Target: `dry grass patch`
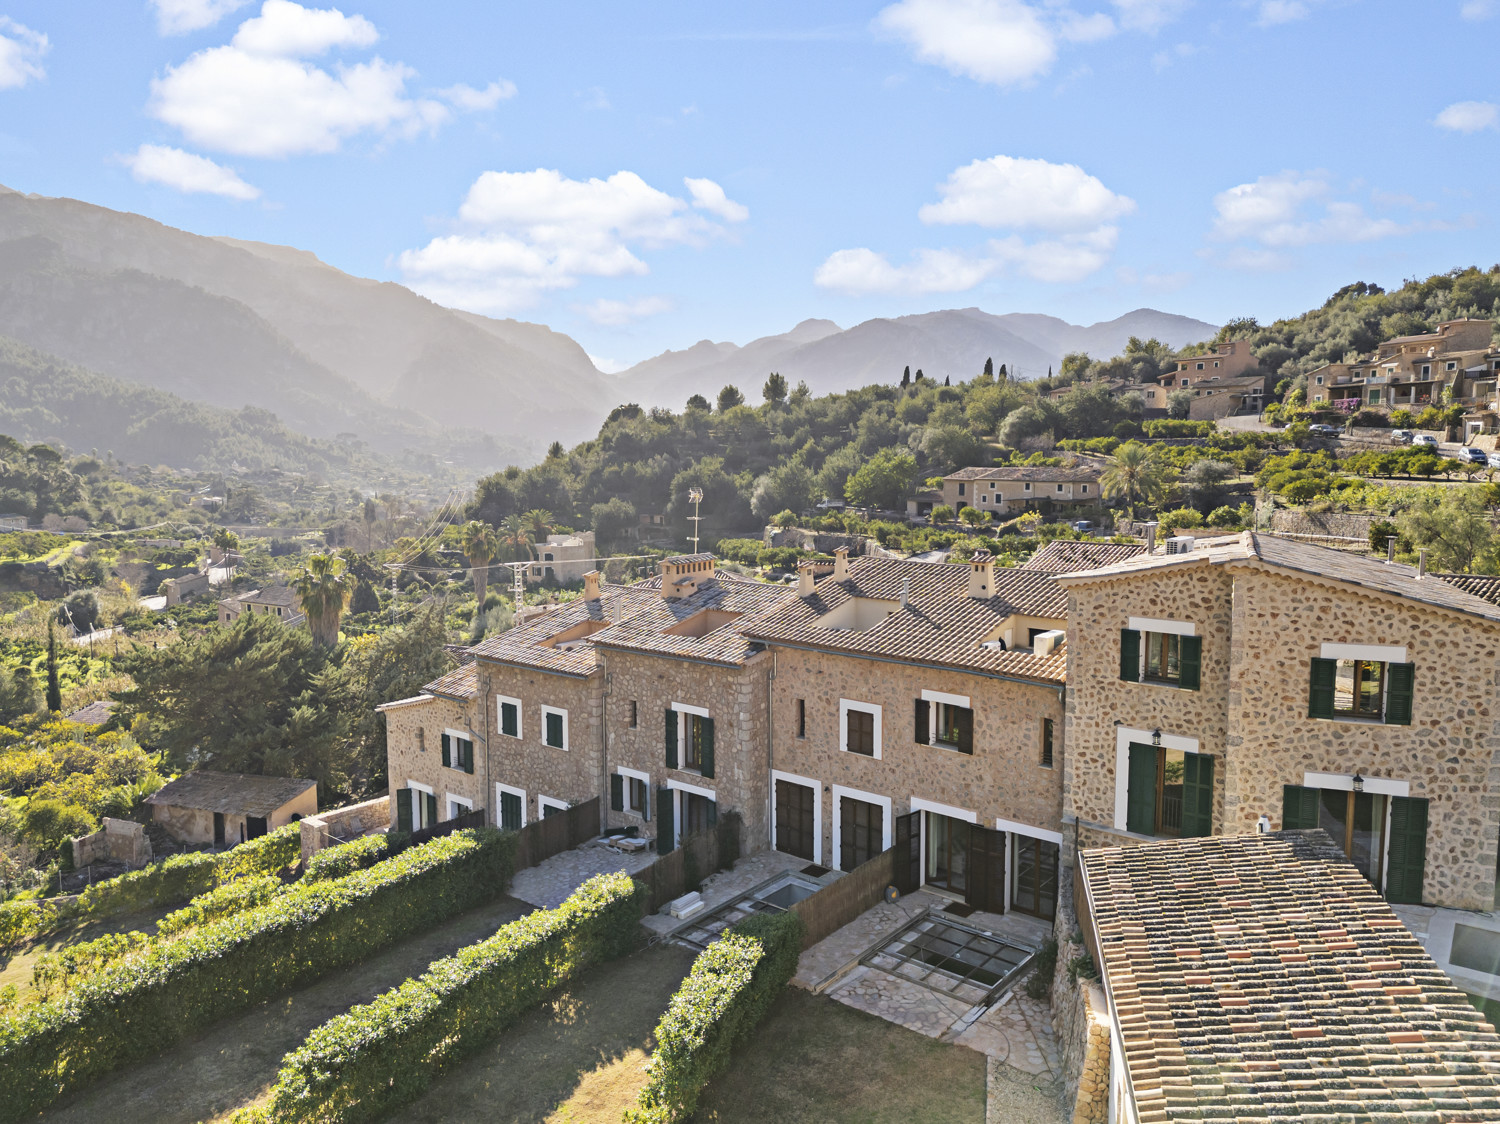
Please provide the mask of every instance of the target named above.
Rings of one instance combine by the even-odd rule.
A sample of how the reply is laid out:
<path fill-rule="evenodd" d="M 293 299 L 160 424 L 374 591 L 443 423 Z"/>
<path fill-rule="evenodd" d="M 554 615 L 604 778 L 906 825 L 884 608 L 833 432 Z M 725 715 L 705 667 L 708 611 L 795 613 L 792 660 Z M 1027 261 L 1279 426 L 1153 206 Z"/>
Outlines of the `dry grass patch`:
<path fill-rule="evenodd" d="M 24 999 L 31 990 L 33 965 L 40 956 L 61 951 L 67 947 L 110 934 L 137 931 L 155 935 L 157 921 L 180 906 L 178 905 L 153 908 L 135 913 L 79 924 L 43 936 L 8 954 L 0 954 L 0 987 L 14 984 Z"/>

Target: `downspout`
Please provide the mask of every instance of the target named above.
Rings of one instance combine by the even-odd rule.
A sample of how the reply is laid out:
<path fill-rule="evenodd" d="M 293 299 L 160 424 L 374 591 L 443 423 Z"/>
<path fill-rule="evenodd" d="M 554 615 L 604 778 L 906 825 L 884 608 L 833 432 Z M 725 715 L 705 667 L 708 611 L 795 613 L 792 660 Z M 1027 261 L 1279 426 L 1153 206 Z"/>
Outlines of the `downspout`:
<path fill-rule="evenodd" d="M 608 759 L 609 732 L 608 711 L 612 673 L 608 668 L 606 657 L 601 653 L 599 657 L 600 665 L 603 670 L 603 686 L 601 694 L 600 729 L 600 773 L 599 782 L 600 818 L 601 832 L 611 826 L 609 822 L 610 805 Z"/>
<path fill-rule="evenodd" d="M 771 659 L 767 672 L 766 716 L 767 724 L 766 732 L 768 757 L 767 788 L 766 805 L 764 811 L 768 847 L 774 846 L 774 839 L 770 839 L 774 797 L 774 725 L 773 686 L 776 676 L 777 648 L 771 647 Z M 821 792 L 817 795 L 821 802 Z"/>
<path fill-rule="evenodd" d="M 490 688 L 487 683 L 479 695 L 482 701 L 481 725 L 484 731 L 483 735 L 477 735 L 471 722 L 469 726 L 470 733 L 481 737 L 485 749 L 484 758 L 486 767 L 484 774 L 484 789 L 480 795 L 487 805 L 493 790 L 490 782 L 491 774 L 488 715 L 489 711 Z M 495 825 L 499 826 L 499 808 L 491 808 Z M 476 659 L 476 677 L 479 670 Z"/>

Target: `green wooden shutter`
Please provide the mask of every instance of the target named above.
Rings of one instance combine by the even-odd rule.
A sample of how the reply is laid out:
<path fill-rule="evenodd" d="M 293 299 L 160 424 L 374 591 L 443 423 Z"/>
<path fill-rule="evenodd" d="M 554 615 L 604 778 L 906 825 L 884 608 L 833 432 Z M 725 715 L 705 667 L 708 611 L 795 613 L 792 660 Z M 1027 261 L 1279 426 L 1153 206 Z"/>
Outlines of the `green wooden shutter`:
<path fill-rule="evenodd" d="M 413 830 L 413 790 L 409 788 L 401 788 L 396 790 L 396 799 L 397 815 L 396 830 L 409 833 Z"/>
<path fill-rule="evenodd" d="M 443 767 L 451 767 L 451 742 L 450 735 L 444 732 L 441 736 L 441 759 Z"/>
<path fill-rule="evenodd" d="M 1417 904 L 1422 903 L 1429 802 L 1426 798 L 1391 797 L 1391 831 L 1388 872 L 1386 882 L 1386 899 L 1394 903 Z"/>
<path fill-rule="evenodd" d="M 665 760 L 667 768 L 674 769 L 678 768 L 678 719 L 677 712 L 671 708 L 667 708 L 665 712 Z"/>
<path fill-rule="evenodd" d="M 1179 686 L 1184 689 L 1200 690 L 1202 637 L 1182 635 L 1179 639 Z"/>
<path fill-rule="evenodd" d="M 703 777 L 709 779 L 714 779 L 715 726 L 714 720 L 710 718 L 702 718 L 699 723 L 699 731 L 701 742 L 699 749 L 700 763 L 700 772 Z"/>
<path fill-rule="evenodd" d="M 437 811 L 437 800 L 435 794 L 423 794 L 425 798 L 426 812 L 426 824 L 429 826 L 434 825 L 438 822 Z"/>
<path fill-rule="evenodd" d="M 512 703 L 501 703 L 501 732 L 507 736 L 518 737 L 518 711 L 516 705 Z"/>
<path fill-rule="evenodd" d="M 707 826 L 711 828 L 715 827 L 717 823 L 717 802 L 714 800 L 709 800 L 707 810 Z"/>
<path fill-rule="evenodd" d="M 930 744 L 930 703 L 924 699 L 916 699 L 915 704 L 914 739 L 917 744 L 925 745 Z"/>
<path fill-rule="evenodd" d="M 1120 680 L 1138 682 L 1140 678 L 1140 648 L 1141 636 L 1139 631 L 1127 628 L 1120 631 Z"/>
<path fill-rule="evenodd" d="M 674 812 L 671 790 L 667 788 L 656 788 L 657 819 L 657 854 L 666 854 L 675 848 L 673 837 L 675 833 L 674 824 Z"/>
<path fill-rule="evenodd" d="M 1385 724 L 1411 725 L 1414 689 L 1414 663 L 1389 663 L 1386 670 L 1387 680 L 1385 707 Z"/>
<path fill-rule="evenodd" d="M 1184 782 L 1181 833 L 1183 837 L 1207 836 L 1211 835 L 1213 795 L 1214 757 L 1205 754 L 1185 753 L 1184 758 Z"/>
<path fill-rule="evenodd" d="M 610 808 L 614 811 L 624 811 L 624 777 L 617 773 L 610 776 Z"/>
<path fill-rule="evenodd" d="M 1337 669 L 1337 661 L 1315 657 L 1311 659 L 1308 713 L 1309 718 L 1332 718 L 1334 714 L 1334 700 Z"/>
<path fill-rule="evenodd" d="M 505 830 L 519 830 L 522 825 L 522 816 L 521 799 L 517 794 L 502 791 L 500 799 L 501 807 L 501 827 Z"/>
<path fill-rule="evenodd" d="M 464 771 L 472 776 L 475 770 L 474 761 L 474 744 L 472 740 L 465 740 L 461 742 L 462 748 L 462 760 Z"/>
<path fill-rule="evenodd" d="M 1305 830 L 1317 828 L 1319 819 L 1320 789 L 1295 785 L 1284 785 L 1283 791 L 1282 830 Z"/>
<path fill-rule="evenodd" d="M 957 748 L 959 752 L 972 755 L 974 751 L 973 746 L 973 732 L 974 718 L 972 709 L 962 709 L 957 710 L 956 721 Z"/>
<path fill-rule="evenodd" d="M 1129 747 L 1129 757 L 1127 787 L 1127 831 L 1153 836 L 1156 831 L 1156 797 L 1158 758 L 1158 750 L 1152 746 L 1132 743 Z"/>

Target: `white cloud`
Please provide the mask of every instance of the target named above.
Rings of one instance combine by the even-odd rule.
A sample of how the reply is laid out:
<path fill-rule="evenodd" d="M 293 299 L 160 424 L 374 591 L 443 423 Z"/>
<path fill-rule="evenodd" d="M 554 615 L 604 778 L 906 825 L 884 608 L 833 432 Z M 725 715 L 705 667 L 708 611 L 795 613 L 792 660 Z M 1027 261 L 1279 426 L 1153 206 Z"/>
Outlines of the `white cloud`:
<path fill-rule="evenodd" d="M 245 6 L 251 0 L 150 0 L 156 12 L 159 33 L 163 35 L 178 35 L 210 27 L 227 15 Z"/>
<path fill-rule="evenodd" d="M 1030 242 L 1015 232 L 989 241 L 979 250 L 918 249 L 906 265 L 894 265 L 883 255 L 867 248 L 836 251 L 817 269 L 814 279 L 819 286 L 855 294 L 887 292 L 937 293 L 965 291 L 1005 271 L 1048 284 L 1077 281 L 1101 269 L 1115 249 L 1119 232 L 1112 221 L 1132 212 L 1136 205 L 1075 165 L 1053 164 L 1042 160 L 998 156 L 956 169 L 940 187 L 941 201 L 921 207 L 919 217 L 925 224 L 960 224 L 1012 231 L 1043 231 L 1049 236 Z"/>
<path fill-rule="evenodd" d="M 1001 156 L 976 161 L 953 172 L 939 188 L 943 200 L 921 207 L 918 217 L 927 224 L 972 224 L 988 228 L 1039 229 L 1054 231 L 1077 231 L 1095 228 L 1134 211 L 1134 201 L 1109 190 L 1100 180 L 1072 164 L 1055 164 L 1044 160 Z"/>
<path fill-rule="evenodd" d="M 335 48 L 373 44 L 376 29 L 361 17 L 347 17 L 338 11 L 306 9 L 287 0 L 266 0 L 260 15 L 243 23 L 231 44 L 199 51 L 152 82 L 151 113 L 203 148 L 240 155 L 274 157 L 336 150 L 346 139 L 362 133 L 409 137 L 437 127 L 450 117 L 450 109 L 435 100 L 408 96 L 405 83 L 416 74 L 410 68 L 375 57 L 367 62 L 322 69 L 299 57 Z"/>
<path fill-rule="evenodd" d="M 1193 0 L 1112 0 L 1118 12 L 1121 24 L 1128 29 L 1154 32 L 1179 17 L 1191 4 Z"/>
<path fill-rule="evenodd" d="M 1359 202 L 1333 198 L 1334 188 L 1325 172 L 1287 172 L 1263 177 L 1217 194 L 1214 199 L 1216 216 L 1211 235 L 1218 240 L 1249 243 L 1266 250 L 1281 250 L 1315 244 L 1368 242 L 1421 229 L 1418 225 L 1371 216 Z"/>
<path fill-rule="evenodd" d="M 1257 23 L 1262 26 L 1272 26 L 1296 21 L 1307 18 L 1310 14 L 1309 5 L 1301 0 L 1261 0 L 1257 12 Z"/>
<path fill-rule="evenodd" d="M 515 96 L 517 88 L 514 82 L 503 79 L 489 83 L 482 91 L 465 84 L 459 84 L 436 92 L 460 110 L 481 111 L 492 109 L 501 101 Z"/>
<path fill-rule="evenodd" d="M 615 374 L 628 369 L 632 364 L 617 359 L 598 356 L 587 352 L 587 357 L 597 370 L 605 374 Z"/>
<path fill-rule="evenodd" d="M 1058 26 L 1058 35 L 1069 42 L 1093 42 L 1108 38 L 1117 32 L 1116 24 L 1107 14 L 1099 13 L 1083 16 L 1070 12 L 1063 14 Z"/>
<path fill-rule="evenodd" d="M 702 246 L 724 229 L 697 212 L 684 200 L 653 188 L 633 172 L 621 171 L 605 179 L 573 180 L 554 170 L 539 169 L 529 172 L 485 172 L 475 181 L 459 209 L 458 230 L 400 255 L 400 265 L 410 285 L 440 303 L 478 310 L 499 311 L 532 304 L 541 292 L 570 288 L 582 277 L 618 277 L 650 272 L 635 250 L 673 245 Z"/>
<path fill-rule="evenodd" d="M 726 221 L 736 223 L 746 221 L 749 216 L 749 209 L 741 204 L 728 199 L 722 187 L 714 181 L 707 179 L 696 179 L 688 177 L 683 179 L 692 197 L 693 206 L 716 216 Z"/>
<path fill-rule="evenodd" d="M 1497 7 L 1495 0 L 1468 0 L 1460 7 L 1460 15 L 1464 20 L 1481 21 L 1489 18 L 1494 15 Z"/>
<path fill-rule="evenodd" d="M 1437 116 L 1434 123 L 1440 128 L 1456 132 L 1469 133 L 1500 127 L 1500 106 L 1491 102 L 1466 101 L 1453 104 L 1442 110 Z"/>
<path fill-rule="evenodd" d="M 1055 35 L 1038 11 L 1017 0 L 901 0 L 878 13 L 875 26 L 912 44 L 918 60 L 942 66 L 951 72 L 1001 87 L 1028 83 L 1049 70 L 1057 54 Z"/>
<path fill-rule="evenodd" d="M 0 89 L 20 88 L 30 81 L 45 78 L 45 72 L 41 60 L 51 47 L 47 35 L 32 30 L 8 17 L 0 16 Z"/>
<path fill-rule="evenodd" d="M 371 47 L 379 38 L 376 27 L 362 16 L 347 16 L 335 9 L 310 9 L 288 0 L 265 0 L 260 15 L 242 23 L 232 41 L 232 47 L 251 54 L 297 57 L 316 56 L 334 48 Z"/>
<path fill-rule="evenodd" d="M 670 311 L 674 308 L 674 304 L 669 298 L 657 296 L 627 301 L 602 298 L 580 308 L 594 322 L 602 326 L 615 327 L 623 326 L 648 317 Z"/>
<path fill-rule="evenodd" d="M 185 193 L 205 193 L 243 201 L 260 198 L 260 190 L 242 179 L 236 172 L 204 157 L 166 146 L 143 144 L 135 153 L 121 157 L 121 162 L 129 167 L 135 179 L 144 183 L 159 183 Z"/>

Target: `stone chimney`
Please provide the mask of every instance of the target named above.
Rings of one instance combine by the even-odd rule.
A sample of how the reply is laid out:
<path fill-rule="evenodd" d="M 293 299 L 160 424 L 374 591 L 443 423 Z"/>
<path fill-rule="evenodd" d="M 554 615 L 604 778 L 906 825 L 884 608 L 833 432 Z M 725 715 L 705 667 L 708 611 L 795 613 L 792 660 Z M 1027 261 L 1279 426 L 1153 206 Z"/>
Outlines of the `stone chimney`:
<path fill-rule="evenodd" d="M 600 571 L 592 570 L 584 574 L 584 598 L 589 601 L 598 601 L 600 597 Z"/>
<path fill-rule="evenodd" d="M 797 592 L 799 597 L 808 597 L 813 595 L 815 588 L 814 572 L 815 562 L 805 561 L 798 564 L 798 573 Z"/>
<path fill-rule="evenodd" d="M 834 564 L 833 579 L 837 583 L 848 579 L 848 547 L 840 546 L 834 550 Z"/>
<path fill-rule="evenodd" d="M 708 554 L 674 556 L 660 562 L 661 584 L 661 594 L 664 600 L 674 600 L 691 596 L 697 591 L 700 585 L 714 577 L 715 558 Z"/>
<path fill-rule="evenodd" d="M 1418 553 L 1417 579 L 1424 578 L 1426 574 L 1427 558 L 1427 552 L 1426 548 L 1421 548 Z"/>
<path fill-rule="evenodd" d="M 994 565 L 992 555 L 987 551 L 979 550 L 974 552 L 970 562 L 970 568 L 968 584 L 968 597 L 978 599 L 988 599 L 995 594 Z"/>

